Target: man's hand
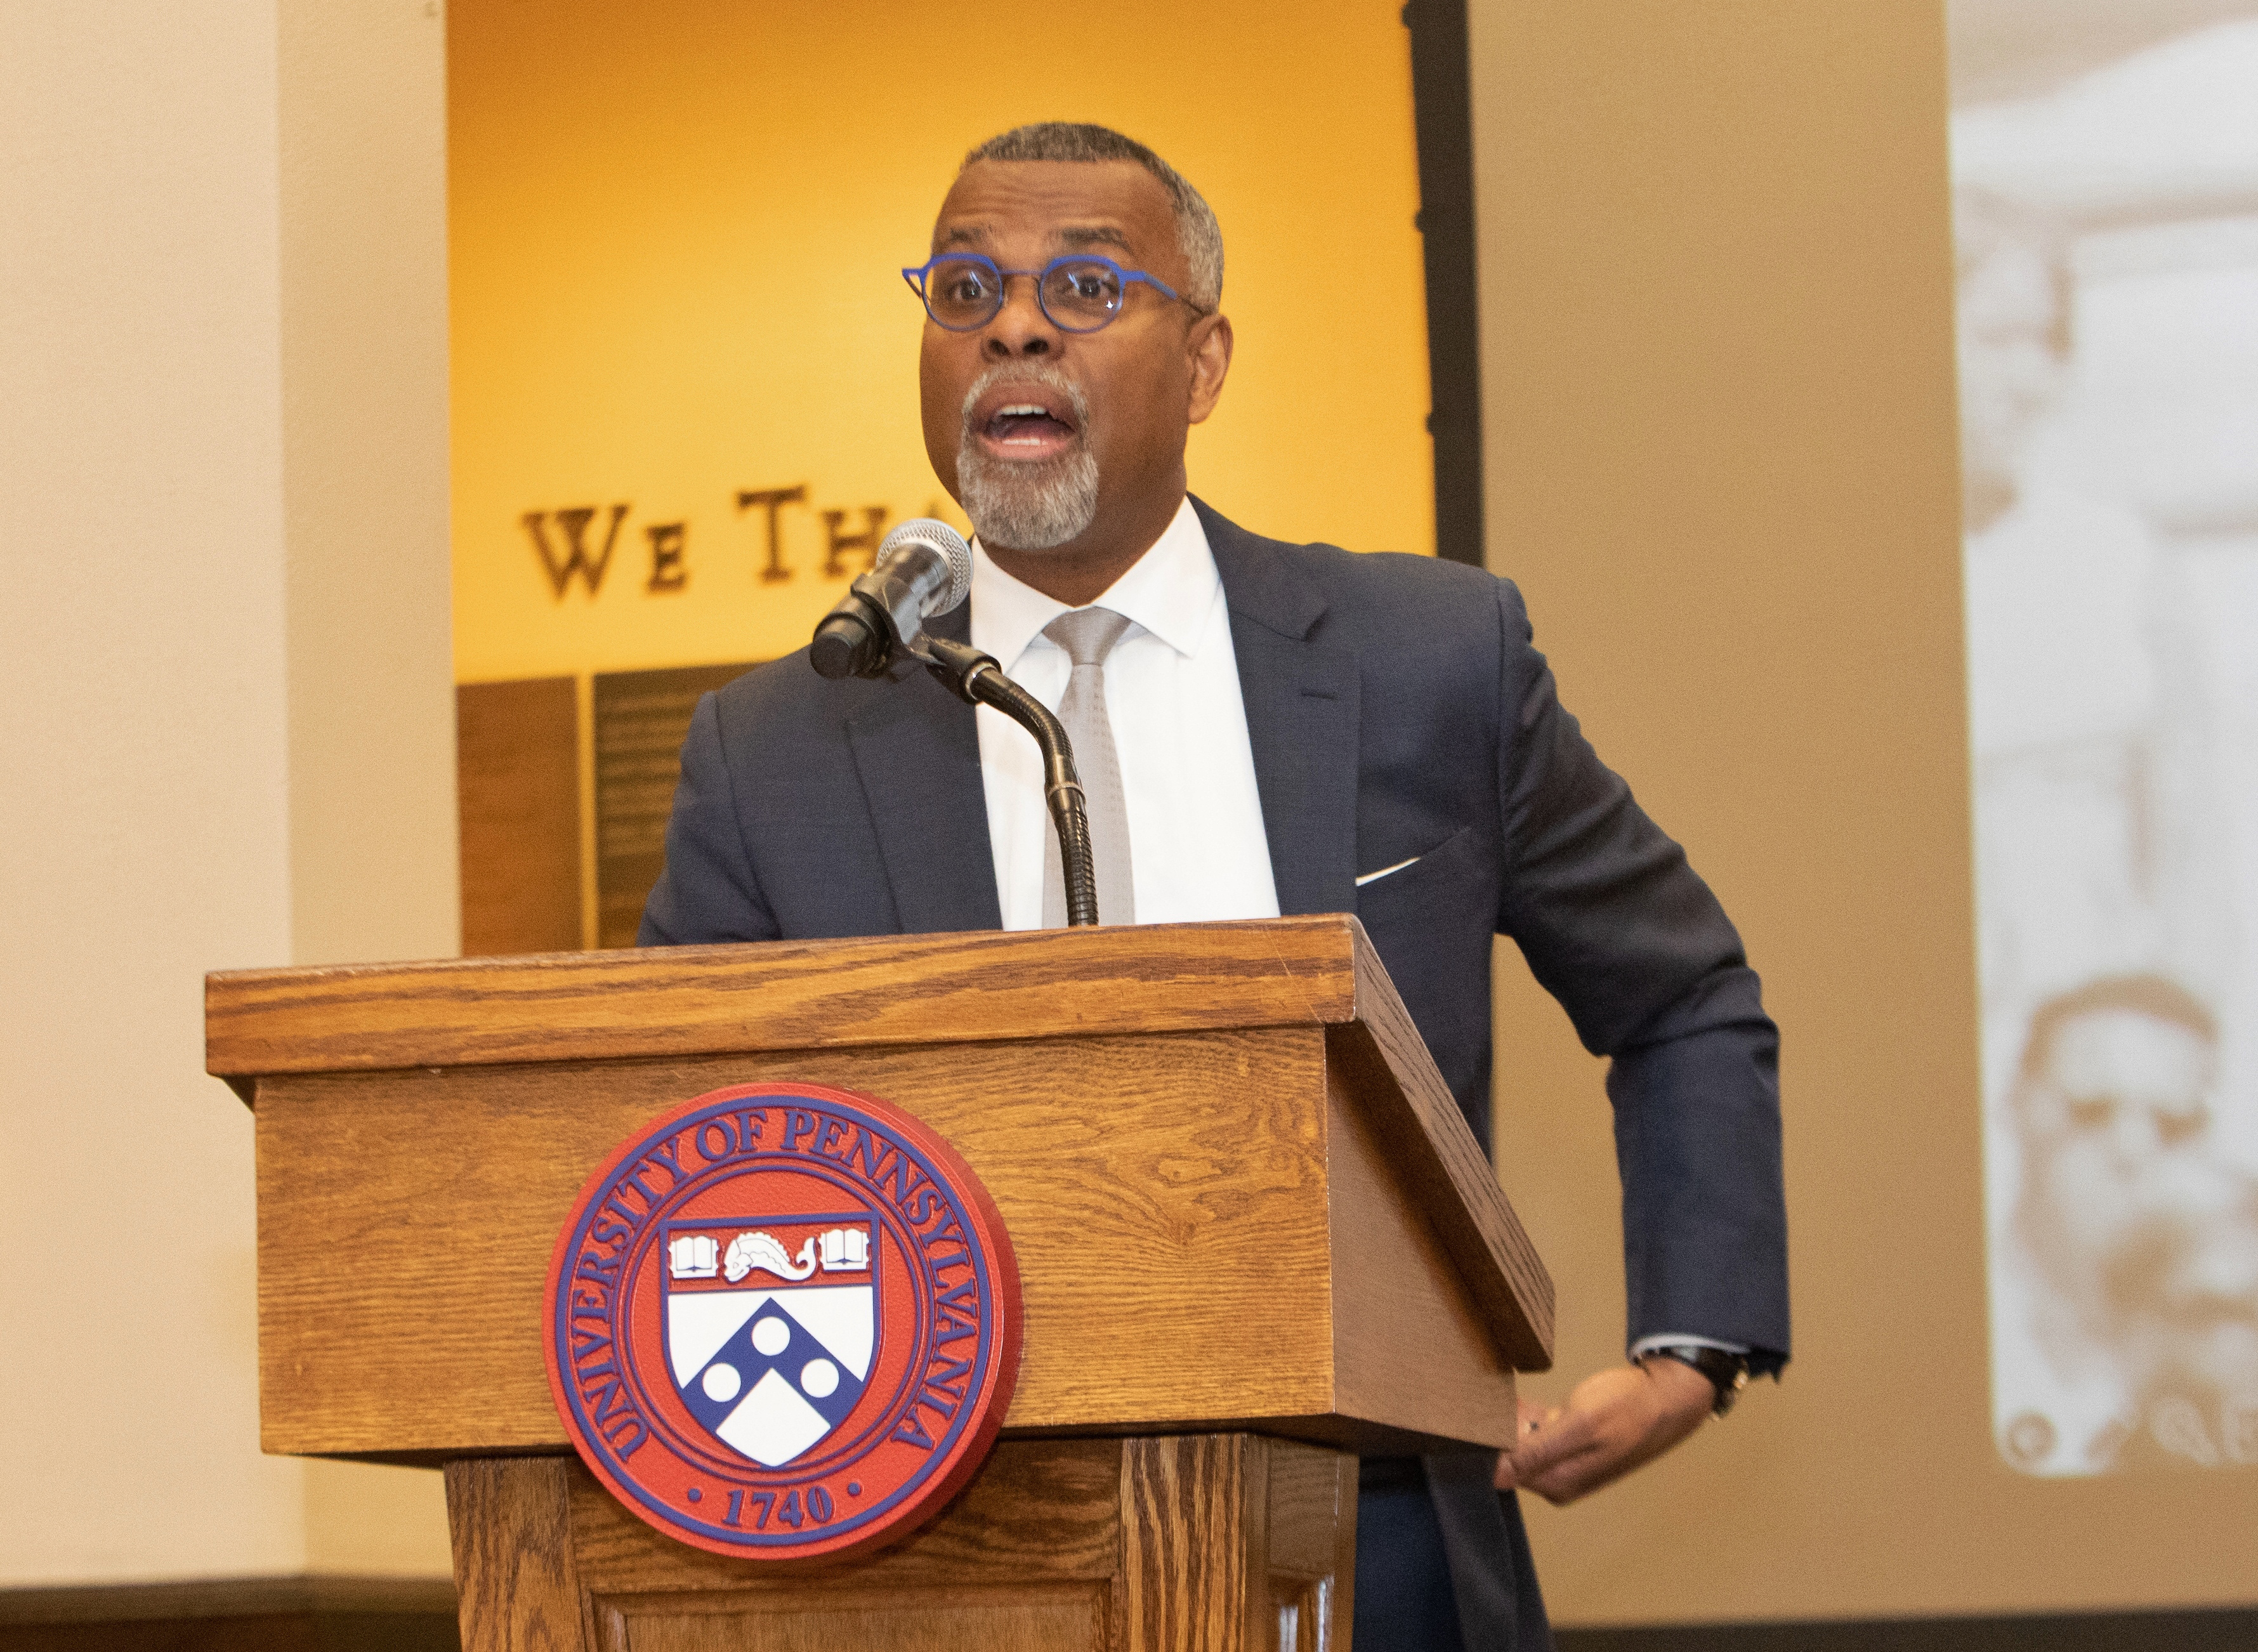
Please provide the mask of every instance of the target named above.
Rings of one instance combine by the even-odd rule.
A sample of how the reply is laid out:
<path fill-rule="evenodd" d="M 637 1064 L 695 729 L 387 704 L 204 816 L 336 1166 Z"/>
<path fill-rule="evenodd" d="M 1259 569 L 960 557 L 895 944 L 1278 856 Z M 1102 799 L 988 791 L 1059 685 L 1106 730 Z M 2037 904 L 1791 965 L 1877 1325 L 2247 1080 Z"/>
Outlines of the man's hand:
<path fill-rule="evenodd" d="M 1717 1396 L 1712 1383 L 1699 1372 L 1672 1358 L 1652 1358 L 1643 1365 L 1621 1366 L 1599 1372 L 1576 1386 L 1565 1407 L 1542 1407 L 1524 1400 L 1519 1404 L 1519 1443 L 1498 1458 L 1494 1481 L 1500 1490 L 1524 1488 L 1563 1506 L 1654 1458 L 1694 1431 L 1709 1414 Z"/>

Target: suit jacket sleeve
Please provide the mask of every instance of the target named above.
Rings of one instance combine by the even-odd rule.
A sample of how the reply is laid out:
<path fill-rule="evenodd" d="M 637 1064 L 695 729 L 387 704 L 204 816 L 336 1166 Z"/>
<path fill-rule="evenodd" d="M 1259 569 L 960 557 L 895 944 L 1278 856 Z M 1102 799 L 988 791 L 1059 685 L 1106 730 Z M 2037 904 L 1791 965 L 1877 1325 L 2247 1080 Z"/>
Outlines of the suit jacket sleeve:
<path fill-rule="evenodd" d="M 636 941 L 642 946 L 756 941 L 778 939 L 782 932 L 762 890 L 742 838 L 742 814 L 722 745 L 717 698 L 707 692 L 696 705 L 682 751 L 680 776 L 666 833 L 664 868 L 646 904 Z"/>
<path fill-rule="evenodd" d="M 1622 1181 L 1630 1340 L 1662 1332 L 1703 1335 L 1750 1346 L 1757 1370 L 1777 1370 L 1790 1348 L 1778 1074 L 1779 1039 L 1734 926 L 1679 848 L 1640 810 L 1625 783 L 1601 762 L 1559 700 L 1516 589 L 1501 582 L 1502 755 L 1497 781 L 1507 861 L 1497 927 L 1516 939 L 1536 978 L 1563 1004 L 1587 1049 L 1612 1059 L 1608 1084 Z"/>

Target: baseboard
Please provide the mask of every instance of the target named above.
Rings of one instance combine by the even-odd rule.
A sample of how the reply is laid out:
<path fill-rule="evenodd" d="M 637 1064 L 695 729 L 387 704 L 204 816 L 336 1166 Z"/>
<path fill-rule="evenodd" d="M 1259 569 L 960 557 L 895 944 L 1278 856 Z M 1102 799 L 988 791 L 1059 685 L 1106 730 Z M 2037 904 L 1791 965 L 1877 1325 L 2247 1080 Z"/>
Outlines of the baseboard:
<path fill-rule="evenodd" d="M 1725 1625 L 1565 1628 L 1556 1631 L 1557 1652 L 2250 1652 L 2258 1648 L 2258 1608 Z"/>
<path fill-rule="evenodd" d="M 0 1590 L 0 1652 L 459 1652 L 454 1593 L 450 1580 L 298 1577 L 217 1578 L 174 1583 Z"/>
<path fill-rule="evenodd" d="M 453 1590 L 448 1580 L 298 1577 L 207 1579 L 194 1582 L 0 1590 L 0 1652 L 460 1652 Z M 2250 1652 L 2258 1648 L 2258 1608 L 2165 1612 L 1559 1629 L 1557 1652 Z"/>

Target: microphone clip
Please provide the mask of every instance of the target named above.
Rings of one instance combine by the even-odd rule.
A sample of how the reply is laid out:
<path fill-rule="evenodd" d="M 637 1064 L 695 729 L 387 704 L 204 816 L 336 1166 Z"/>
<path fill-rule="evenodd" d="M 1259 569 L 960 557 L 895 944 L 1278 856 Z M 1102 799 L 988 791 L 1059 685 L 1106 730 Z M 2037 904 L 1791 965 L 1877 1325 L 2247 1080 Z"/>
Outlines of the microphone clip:
<path fill-rule="evenodd" d="M 886 677 L 909 656 L 927 617 L 955 609 L 969 592 L 971 552 L 960 535 L 940 521 L 920 519 L 901 524 L 880 544 L 871 568 L 853 581 L 847 594 L 819 624 L 810 647 L 810 664 L 827 679 Z"/>

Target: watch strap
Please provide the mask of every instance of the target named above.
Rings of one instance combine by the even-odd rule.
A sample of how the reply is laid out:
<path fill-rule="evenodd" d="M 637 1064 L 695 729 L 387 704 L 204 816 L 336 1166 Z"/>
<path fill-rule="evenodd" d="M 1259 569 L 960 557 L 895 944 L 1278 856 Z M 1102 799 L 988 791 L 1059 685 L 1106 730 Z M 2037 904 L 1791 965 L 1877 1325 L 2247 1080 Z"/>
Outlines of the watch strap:
<path fill-rule="evenodd" d="M 1640 1357 L 1639 1364 L 1654 1358 L 1667 1358 L 1689 1366 L 1709 1380 L 1716 1394 L 1712 1407 L 1712 1416 L 1725 1416 L 1750 1378 L 1747 1358 L 1722 1349 L 1700 1344 L 1672 1344 L 1651 1349 Z"/>

